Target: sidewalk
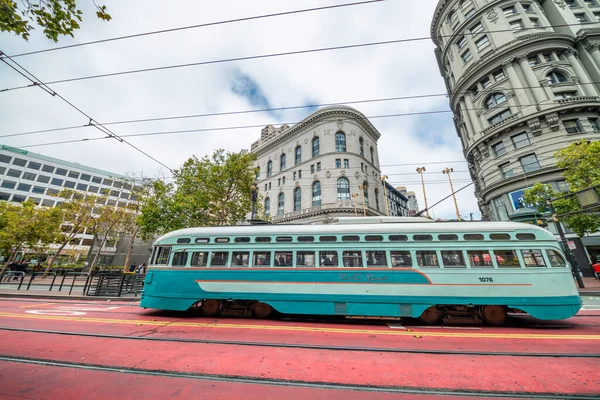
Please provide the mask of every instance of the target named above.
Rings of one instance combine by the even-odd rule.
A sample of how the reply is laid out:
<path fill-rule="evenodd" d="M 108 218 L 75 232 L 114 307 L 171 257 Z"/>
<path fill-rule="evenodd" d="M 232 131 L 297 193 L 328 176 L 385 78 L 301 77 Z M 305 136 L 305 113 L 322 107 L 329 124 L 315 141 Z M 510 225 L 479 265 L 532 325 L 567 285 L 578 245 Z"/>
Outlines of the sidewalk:
<path fill-rule="evenodd" d="M 578 288 L 580 295 L 584 296 L 600 296 L 600 281 L 592 277 L 584 277 L 582 278 L 585 288 Z M 575 282 L 575 283 L 577 287 L 577 282 Z"/>

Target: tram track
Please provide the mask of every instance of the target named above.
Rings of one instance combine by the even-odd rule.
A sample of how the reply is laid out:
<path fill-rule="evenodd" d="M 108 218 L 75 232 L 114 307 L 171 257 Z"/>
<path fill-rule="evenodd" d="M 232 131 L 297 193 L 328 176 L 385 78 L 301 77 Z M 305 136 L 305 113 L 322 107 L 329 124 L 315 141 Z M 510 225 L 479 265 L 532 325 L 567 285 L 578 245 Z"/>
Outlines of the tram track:
<path fill-rule="evenodd" d="M 374 393 L 389 393 L 413 395 L 459 396 L 473 398 L 514 398 L 560 400 L 590 400 L 598 398 L 597 394 L 574 394 L 523 392 L 506 392 L 479 390 L 468 390 L 437 388 L 420 388 L 401 386 L 383 386 L 320 382 L 313 382 L 272 378 L 261 378 L 240 376 L 173 371 L 127 367 L 119 367 L 100 364 L 73 362 L 58 361 L 46 359 L 9 356 L 0 354 L 0 361 L 51 367 L 70 368 L 91 371 L 112 372 L 121 374 L 125 373 L 132 374 L 168 378 L 179 378 L 229 383 L 235 383 L 265 385 L 300 388 L 335 390 L 345 390 Z"/>
<path fill-rule="evenodd" d="M 0 331 L 6 331 L 55 335 L 88 337 L 104 339 L 131 340 L 149 341 L 154 342 L 187 343 L 256 347 L 267 347 L 316 350 L 337 351 L 349 351 L 379 353 L 429 354 L 434 355 L 441 355 L 494 356 L 523 357 L 546 358 L 600 358 L 600 354 L 584 353 L 536 353 L 514 352 L 487 352 L 481 351 L 447 350 L 399 348 L 387 348 L 348 346 L 342 346 L 265 342 L 220 340 L 210 339 L 174 338 L 105 334 L 97 333 L 75 332 L 24 328 L 0 327 Z"/>

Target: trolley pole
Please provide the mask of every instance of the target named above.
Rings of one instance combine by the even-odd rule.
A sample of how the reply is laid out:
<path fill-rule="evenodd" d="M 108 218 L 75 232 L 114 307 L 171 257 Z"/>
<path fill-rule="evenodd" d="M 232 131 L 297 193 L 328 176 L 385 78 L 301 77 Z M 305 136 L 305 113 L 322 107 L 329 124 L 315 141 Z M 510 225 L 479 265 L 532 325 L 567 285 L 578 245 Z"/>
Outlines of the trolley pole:
<path fill-rule="evenodd" d="M 358 194 L 357 193 L 353 193 L 351 196 L 353 200 L 354 210 L 356 218 L 358 215 L 357 210 L 357 206 L 356 199 L 358 196 Z"/>
<path fill-rule="evenodd" d="M 422 187 L 425 205 L 425 212 L 428 218 L 429 217 L 430 217 L 429 213 L 429 209 L 428 207 L 426 193 L 424 181 L 423 172 L 427 171 L 425 167 L 421 167 L 416 169 L 417 173 L 419 173 L 421 177 Z"/>
<path fill-rule="evenodd" d="M 389 205 L 387 193 L 386 182 L 385 182 L 388 177 L 389 176 L 383 175 L 385 176 L 381 176 L 382 184 L 383 184 L 385 201 L 386 207 L 386 212 L 387 216 L 390 216 Z"/>
<path fill-rule="evenodd" d="M 359 185 L 359 189 L 361 193 L 361 195 L 363 206 L 363 216 L 367 217 L 366 216 L 366 207 L 364 193 L 365 185 Z"/>
<path fill-rule="evenodd" d="M 560 237 L 561 246 L 569 261 L 572 267 L 575 277 L 580 288 L 584 288 L 585 287 L 580 274 L 579 266 L 568 246 L 567 240 L 565 236 L 559 219 L 556 213 L 551 200 L 547 199 L 547 202 L 552 219 L 556 227 Z"/>
<path fill-rule="evenodd" d="M 457 217 L 460 222 L 461 218 L 456 198 L 454 191 L 452 182 L 450 174 L 453 172 L 453 168 L 445 168 L 442 172 L 447 175 L 449 180 L 451 191 L 455 206 L 456 212 Z"/>

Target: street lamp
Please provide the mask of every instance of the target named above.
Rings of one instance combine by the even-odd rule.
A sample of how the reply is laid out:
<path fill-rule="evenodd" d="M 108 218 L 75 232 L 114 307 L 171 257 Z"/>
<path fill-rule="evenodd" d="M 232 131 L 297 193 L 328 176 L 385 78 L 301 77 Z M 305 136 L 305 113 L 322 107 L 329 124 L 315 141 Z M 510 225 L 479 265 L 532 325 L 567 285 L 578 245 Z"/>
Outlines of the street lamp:
<path fill-rule="evenodd" d="M 257 188 L 258 187 L 254 184 L 251 185 L 252 197 L 252 206 L 251 217 L 251 221 L 254 221 L 255 216 L 256 204 L 258 193 Z"/>
<path fill-rule="evenodd" d="M 387 216 L 390 216 L 388 199 L 387 192 L 387 186 L 385 181 L 390 178 L 384 174 L 382 177 L 381 175 L 381 179 L 384 189 L 384 194 L 385 198 L 386 210 Z"/>
<path fill-rule="evenodd" d="M 456 198 L 454 191 L 452 182 L 450 174 L 454 172 L 453 168 L 444 168 L 446 169 L 442 170 L 443 174 L 444 174 L 448 175 L 449 183 L 450 183 L 451 193 L 454 201 L 456 212 L 457 217 L 460 222 L 461 218 Z"/>
<path fill-rule="evenodd" d="M 422 187 L 425 205 L 425 211 L 427 215 L 427 217 L 430 217 L 429 212 L 427 201 L 426 193 L 425 189 L 423 173 L 424 171 L 425 173 L 426 169 L 425 167 L 421 167 L 416 169 L 416 172 L 420 174 L 422 183 Z"/>

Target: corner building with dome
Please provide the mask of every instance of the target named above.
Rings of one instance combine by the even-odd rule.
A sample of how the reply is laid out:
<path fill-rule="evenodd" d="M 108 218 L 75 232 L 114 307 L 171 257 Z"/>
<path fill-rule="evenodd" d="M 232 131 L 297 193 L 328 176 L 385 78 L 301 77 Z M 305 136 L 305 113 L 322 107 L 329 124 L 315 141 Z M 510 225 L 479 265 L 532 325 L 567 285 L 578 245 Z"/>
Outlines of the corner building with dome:
<path fill-rule="evenodd" d="M 294 126 L 283 125 L 278 128 L 269 125 L 262 129 L 260 139 L 252 144 L 251 152 L 257 154 L 257 168 L 256 183 L 266 215 L 275 223 L 300 223 L 305 224 L 326 223 L 334 218 L 355 215 L 355 209 L 361 217 L 365 212 L 368 216 L 387 215 L 377 147 L 377 142 L 381 135 L 364 115 L 351 107 L 334 106 L 319 109 Z"/>
<path fill-rule="evenodd" d="M 483 217 L 490 220 L 507 220 L 522 207 L 523 191 L 537 182 L 549 183 L 556 191 L 567 190 L 562 171 L 555 165 L 554 152 L 584 138 L 594 141 L 600 138 L 600 0 L 539 0 L 535 1 L 441 0 L 436 8 L 431 27 L 439 67 L 446 84 L 455 123 L 475 186 L 475 192 Z"/>

